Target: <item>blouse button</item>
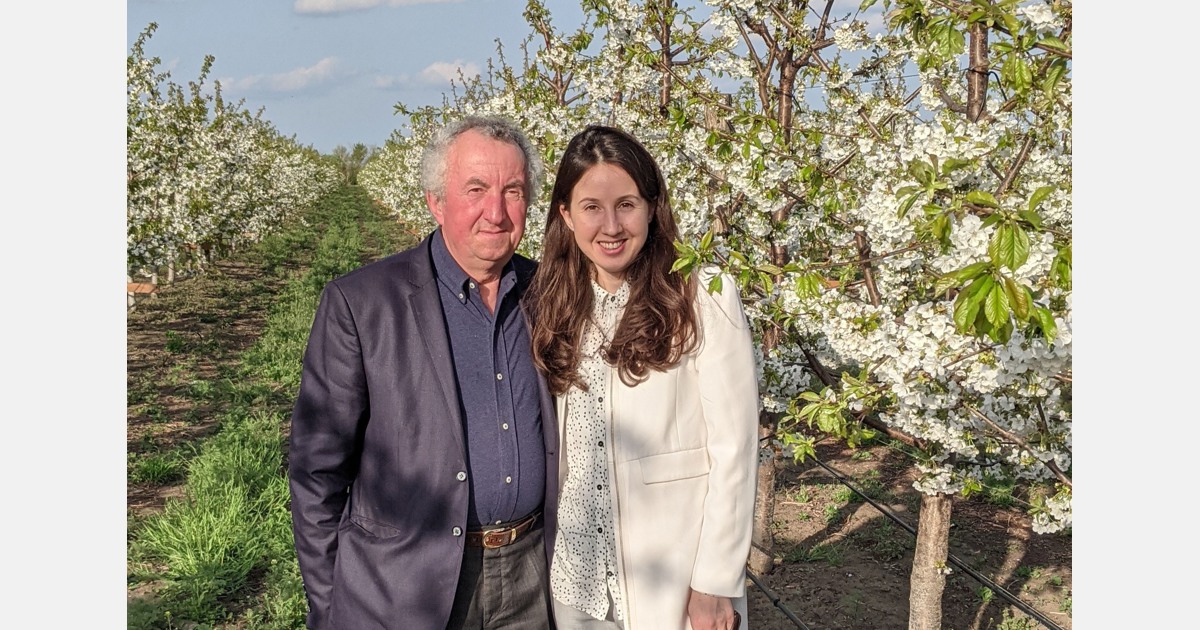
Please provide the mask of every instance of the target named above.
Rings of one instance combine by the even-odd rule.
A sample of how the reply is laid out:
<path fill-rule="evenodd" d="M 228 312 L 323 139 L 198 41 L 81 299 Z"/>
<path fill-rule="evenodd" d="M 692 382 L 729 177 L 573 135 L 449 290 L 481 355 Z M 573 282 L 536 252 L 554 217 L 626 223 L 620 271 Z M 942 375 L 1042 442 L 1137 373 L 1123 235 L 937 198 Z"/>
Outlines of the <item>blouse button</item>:
<path fill-rule="evenodd" d="M 467 477 L 466 473 L 463 471 L 459 471 L 456 475 L 456 479 L 459 481 L 464 481 L 468 478 Z"/>
<path fill-rule="evenodd" d="M 452 534 L 456 537 L 461 536 L 463 530 L 459 527 L 455 526 L 452 530 Z"/>

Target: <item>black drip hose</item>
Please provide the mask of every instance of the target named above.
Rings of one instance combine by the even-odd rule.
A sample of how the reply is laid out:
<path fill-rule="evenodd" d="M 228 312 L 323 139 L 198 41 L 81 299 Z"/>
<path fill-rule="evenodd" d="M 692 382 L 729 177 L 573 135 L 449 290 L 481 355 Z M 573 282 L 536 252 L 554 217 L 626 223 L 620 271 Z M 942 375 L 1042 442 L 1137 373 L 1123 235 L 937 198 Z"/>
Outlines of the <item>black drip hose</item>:
<path fill-rule="evenodd" d="M 780 598 L 763 583 L 758 576 L 751 571 L 747 570 L 747 574 L 754 583 L 771 601 L 774 606 L 780 610 L 799 628 L 806 630 L 811 630 L 783 604 Z"/>
<path fill-rule="evenodd" d="M 953 555 L 948 553 L 949 562 L 969 575 L 1049 629 L 1054 630 L 1062 630 L 1062 628 L 1035 609 L 976 571 L 968 566 Z M 841 483 L 849 488 L 882 513 L 914 536 L 918 535 L 917 530 L 902 520 L 886 508 L 876 502 L 849 482 L 846 477 L 829 466 L 818 458 L 812 456 L 813 460 L 835 477 Z"/>

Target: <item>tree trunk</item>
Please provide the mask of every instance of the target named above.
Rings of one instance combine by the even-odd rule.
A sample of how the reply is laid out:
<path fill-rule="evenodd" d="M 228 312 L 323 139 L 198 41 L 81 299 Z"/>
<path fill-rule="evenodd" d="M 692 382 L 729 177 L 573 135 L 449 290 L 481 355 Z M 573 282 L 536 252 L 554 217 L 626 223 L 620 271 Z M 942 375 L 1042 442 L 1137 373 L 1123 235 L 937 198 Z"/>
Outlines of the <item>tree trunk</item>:
<path fill-rule="evenodd" d="M 774 510 L 774 494 L 776 478 L 776 455 L 773 447 L 768 438 L 775 433 L 765 418 L 768 414 L 764 410 L 759 429 L 760 437 L 759 462 L 757 472 L 757 485 L 749 566 L 755 574 L 764 575 L 771 573 L 774 567 L 773 541 L 772 526 Z"/>
<path fill-rule="evenodd" d="M 952 496 L 945 494 L 922 495 L 916 544 L 910 580 L 910 605 L 909 630 L 942 630 L 942 598 L 946 581 L 950 520 L 952 508 Z"/>

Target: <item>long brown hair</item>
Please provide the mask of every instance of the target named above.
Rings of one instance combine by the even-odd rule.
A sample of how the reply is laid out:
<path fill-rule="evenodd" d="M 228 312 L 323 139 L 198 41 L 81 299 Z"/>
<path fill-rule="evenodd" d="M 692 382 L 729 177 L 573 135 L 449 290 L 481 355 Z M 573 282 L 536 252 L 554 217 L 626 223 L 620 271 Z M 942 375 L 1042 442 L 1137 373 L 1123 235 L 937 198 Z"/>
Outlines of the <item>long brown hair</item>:
<path fill-rule="evenodd" d="M 601 162 L 619 167 L 633 179 L 641 196 L 648 201 L 651 215 L 646 243 L 626 270 L 624 279 L 630 286 L 630 295 L 621 320 L 605 353 L 605 361 L 617 368 L 622 382 L 633 387 L 647 378 L 650 369 L 662 371 L 677 363 L 683 354 L 695 348 L 697 341 L 697 325 L 694 311 L 695 283 L 670 269 L 676 257 L 674 245 L 678 232 L 664 179 L 654 159 L 641 143 L 623 130 L 594 124 L 573 137 L 566 148 L 556 174 L 545 227 L 542 259 L 525 299 L 525 307 L 532 326 L 531 335 L 535 364 L 546 376 L 551 392 L 557 395 L 566 392 L 572 384 L 587 389 L 578 372 L 582 331 L 593 309 L 592 264 L 580 250 L 558 209 L 569 206 L 571 193 L 584 172 Z"/>

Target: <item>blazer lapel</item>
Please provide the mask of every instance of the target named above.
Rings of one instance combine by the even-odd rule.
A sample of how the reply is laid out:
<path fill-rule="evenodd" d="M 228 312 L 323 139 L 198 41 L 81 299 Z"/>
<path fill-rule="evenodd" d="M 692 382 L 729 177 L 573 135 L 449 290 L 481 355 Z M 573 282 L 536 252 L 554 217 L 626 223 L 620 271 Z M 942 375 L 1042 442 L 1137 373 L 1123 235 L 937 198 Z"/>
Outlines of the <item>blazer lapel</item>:
<path fill-rule="evenodd" d="M 457 381 L 454 371 L 452 353 L 429 251 L 430 238 L 426 238 L 419 250 L 414 266 L 419 273 L 410 278 L 410 291 L 408 295 L 408 304 L 418 328 L 410 333 L 417 335 L 422 341 L 429 356 L 428 366 L 434 373 L 451 422 L 450 430 L 462 452 L 466 452 L 462 417 L 460 408 Z M 426 369 L 421 366 L 415 366 L 416 369 Z"/>

